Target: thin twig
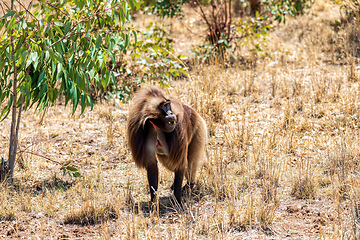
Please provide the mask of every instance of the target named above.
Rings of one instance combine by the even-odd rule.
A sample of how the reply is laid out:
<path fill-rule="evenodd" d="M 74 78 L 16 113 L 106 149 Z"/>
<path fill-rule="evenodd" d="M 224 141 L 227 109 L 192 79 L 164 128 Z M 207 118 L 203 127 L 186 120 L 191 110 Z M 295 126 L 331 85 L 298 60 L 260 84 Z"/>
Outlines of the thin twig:
<path fill-rule="evenodd" d="M 186 63 L 185 63 L 180 59 L 177 57 L 171 52 L 167 50 L 166 50 L 169 54 L 175 58 L 178 62 L 184 66 L 184 68 L 186 71 L 190 80 L 192 80 L 192 77 L 188 69 L 190 68 L 188 67 L 187 67 Z"/>
<path fill-rule="evenodd" d="M 179 20 L 180 24 L 182 24 L 182 26 L 186 28 L 190 33 L 197 36 L 202 37 L 202 35 L 195 33 L 181 21 L 180 22 Z"/>
<path fill-rule="evenodd" d="M 30 9 L 28 9 L 18 0 L 15 1 L 18 2 L 21 6 L 22 7 L 24 8 L 26 12 L 30 14 L 37 22 L 37 23 L 39 27 L 39 20 L 28 10 Z"/>
<path fill-rule="evenodd" d="M 2 10 L 3 14 L 4 15 L 5 15 L 5 11 L 2 4 L 1 3 L 0 1 L 0 6 Z"/>
<path fill-rule="evenodd" d="M 225 0 L 223 4 L 225 4 L 225 9 L 224 10 L 225 14 L 224 12 L 225 18 L 225 20 L 224 21 L 226 25 L 228 23 L 228 12 L 227 5 L 227 1 Z M 230 13 L 229 13 L 230 16 L 232 14 Z"/>
<path fill-rule="evenodd" d="M 46 4 L 59 11 L 63 14 L 66 15 L 66 13 L 59 8 L 55 6 L 48 2 Z"/>
<path fill-rule="evenodd" d="M 30 10 L 30 6 L 32 6 L 32 4 L 33 0 L 31 0 L 29 3 L 28 8 L 26 9 Z"/>
<path fill-rule="evenodd" d="M 6 6 L 8 10 L 11 9 L 12 11 L 11 7 L 8 6 L 5 1 L 2 1 L 2 3 Z"/>
<path fill-rule="evenodd" d="M 197 2 L 199 6 L 201 11 L 201 15 L 203 19 L 204 19 L 211 30 L 212 31 L 210 22 L 208 20 L 205 13 L 204 12 L 202 7 L 199 1 L 200 0 L 196 0 L 196 2 Z"/>
<path fill-rule="evenodd" d="M 4 88 L 10 91 L 11 94 L 13 94 L 13 91 L 3 83 L 1 82 L 0 81 L 1 86 L 2 84 Z"/>
<path fill-rule="evenodd" d="M 18 154 L 21 153 L 25 153 L 34 155 L 45 159 L 51 162 L 61 165 L 63 165 L 63 164 L 57 161 L 53 160 L 50 158 L 37 153 L 32 152 L 28 151 L 24 151 L 26 150 L 22 151 L 19 151 Z"/>
<path fill-rule="evenodd" d="M 233 1 L 229 0 L 229 19 L 228 28 L 228 32 L 229 40 L 231 40 L 230 35 L 231 29 L 232 19 L 231 6 L 231 2 Z"/>

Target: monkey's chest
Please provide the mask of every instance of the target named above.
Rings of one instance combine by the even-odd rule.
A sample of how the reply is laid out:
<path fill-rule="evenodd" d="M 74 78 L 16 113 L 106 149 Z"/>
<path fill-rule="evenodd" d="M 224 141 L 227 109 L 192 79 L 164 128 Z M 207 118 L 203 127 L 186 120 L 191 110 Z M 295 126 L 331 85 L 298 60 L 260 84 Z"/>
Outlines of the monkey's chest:
<path fill-rule="evenodd" d="M 156 148 L 156 154 L 162 156 L 166 156 L 166 158 L 169 154 L 168 144 L 167 144 L 165 136 L 163 132 L 161 131 L 159 131 L 156 135 L 156 139 L 153 140 L 154 143 Z"/>

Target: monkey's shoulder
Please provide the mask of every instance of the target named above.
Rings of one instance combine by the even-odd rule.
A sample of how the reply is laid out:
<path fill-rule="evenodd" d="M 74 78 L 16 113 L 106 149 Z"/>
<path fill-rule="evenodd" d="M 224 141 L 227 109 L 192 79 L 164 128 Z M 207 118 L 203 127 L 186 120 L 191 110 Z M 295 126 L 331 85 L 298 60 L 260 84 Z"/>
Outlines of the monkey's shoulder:
<path fill-rule="evenodd" d="M 183 113 L 189 117 L 191 118 L 196 116 L 196 111 L 190 106 L 176 99 L 170 98 L 171 102 L 171 106 L 173 111 L 175 114 L 179 113 Z"/>

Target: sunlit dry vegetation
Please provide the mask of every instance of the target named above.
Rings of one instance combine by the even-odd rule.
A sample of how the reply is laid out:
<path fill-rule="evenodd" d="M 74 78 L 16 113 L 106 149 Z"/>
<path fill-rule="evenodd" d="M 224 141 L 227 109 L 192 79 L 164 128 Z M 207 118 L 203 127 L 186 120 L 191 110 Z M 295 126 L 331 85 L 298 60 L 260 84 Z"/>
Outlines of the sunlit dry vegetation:
<path fill-rule="evenodd" d="M 21 128 L 19 151 L 13 185 L 0 185 L 0 238 L 91 239 L 360 239 L 360 97 L 359 28 L 357 23 L 347 21 L 339 6 L 330 1 L 318 0 L 307 13 L 274 28 L 268 38 L 265 53 L 253 53 L 250 46 L 244 46 L 241 50 L 242 61 L 235 61 L 231 64 L 221 64 L 215 61 L 205 64 L 189 61 L 189 75 L 187 79 L 172 81 L 168 93 L 195 108 L 205 118 L 209 133 L 207 151 L 208 156 L 198 174 L 198 184 L 191 196 L 185 195 L 185 210 L 181 212 L 173 210 L 170 197 L 173 175 L 163 167 L 160 171 L 159 187 L 160 201 L 158 211 L 148 212 L 149 195 L 145 172 L 136 168 L 131 159 L 125 137 L 125 129 L 129 103 L 121 104 L 112 99 L 96 104 L 92 112 L 71 114 L 71 109 L 59 104 L 49 109 L 43 119 L 32 111 L 24 113 Z M 174 20 L 171 29 L 176 47 L 185 52 L 201 41 L 187 32 L 183 25 Z M 72 161 L 82 174 L 82 178 L 74 179 L 64 176 L 56 163 L 48 160 L 43 156 L 61 162 Z M 8 149 L 8 131 L 10 123 L 8 119 L 0 124 L 0 156 L 6 156 Z M 142 15 L 134 21 L 140 25 L 148 18 Z M 196 23 L 197 19 L 195 15 L 186 21 Z"/>

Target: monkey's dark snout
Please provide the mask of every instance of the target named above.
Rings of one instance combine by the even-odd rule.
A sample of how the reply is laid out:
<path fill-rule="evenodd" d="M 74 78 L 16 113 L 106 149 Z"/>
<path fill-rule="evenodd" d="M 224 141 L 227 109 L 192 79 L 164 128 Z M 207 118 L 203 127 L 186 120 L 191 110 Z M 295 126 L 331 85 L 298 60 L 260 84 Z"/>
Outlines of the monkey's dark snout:
<path fill-rule="evenodd" d="M 165 119 L 167 123 L 172 125 L 176 124 L 177 120 L 177 119 L 176 115 L 172 114 L 170 114 L 166 116 Z"/>
<path fill-rule="evenodd" d="M 168 124 L 173 125 L 177 124 L 176 123 L 176 121 L 171 121 L 169 122 L 168 123 Z"/>

